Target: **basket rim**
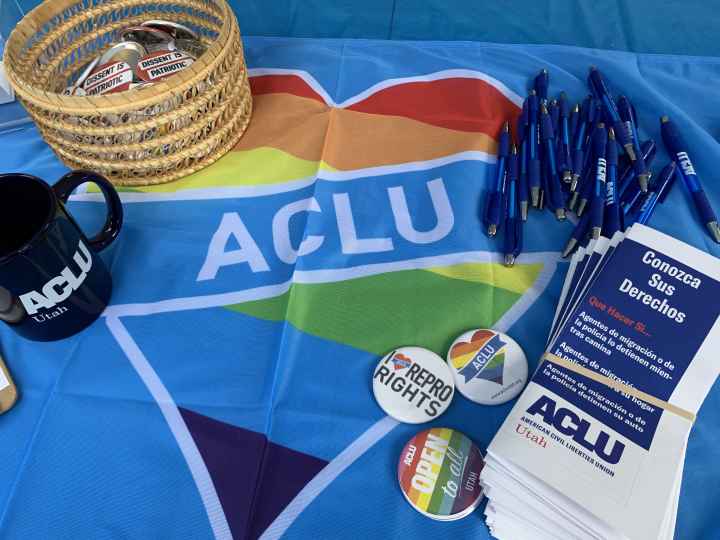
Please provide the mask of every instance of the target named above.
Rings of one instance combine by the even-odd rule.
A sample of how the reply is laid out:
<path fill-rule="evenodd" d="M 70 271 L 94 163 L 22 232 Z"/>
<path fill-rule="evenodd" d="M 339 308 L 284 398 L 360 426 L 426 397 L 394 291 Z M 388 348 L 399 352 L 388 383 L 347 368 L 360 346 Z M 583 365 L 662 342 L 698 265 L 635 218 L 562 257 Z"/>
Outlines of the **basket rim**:
<path fill-rule="evenodd" d="M 64 9 L 77 4 L 77 0 L 46 0 L 27 14 L 14 29 L 8 38 L 3 57 L 3 62 L 8 80 L 20 97 L 37 107 L 73 114 L 85 115 L 106 112 L 119 112 L 125 110 L 135 110 L 154 105 L 168 98 L 168 94 L 175 95 L 202 79 L 213 70 L 224 59 L 228 49 L 232 47 L 234 34 L 239 33 L 236 20 L 226 0 L 212 0 L 206 4 L 215 4 L 222 9 L 223 15 L 219 17 L 223 23 L 219 34 L 205 53 L 186 69 L 170 78 L 173 84 L 163 80 L 151 87 L 140 89 L 132 92 L 132 99 L 128 96 L 129 92 L 95 96 L 67 96 L 39 88 L 26 81 L 16 72 L 11 56 L 19 56 L 25 38 L 35 33 L 50 19 Z M 137 5 L 147 4 L 149 0 L 125 0 L 126 4 Z M 117 8 L 110 3 L 101 8 L 110 11 Z M 156 4 L 164 1 L 157 0 Z"/>
<path fill-rule="evenodd" d="M 236 133 L 221 147 L 211 154 L 207 156 L 195 164 L 181 171 L 177 171 L 163 176 L 157 181 L 150 182 L 146 179 L 114 178 L 110 177 L 110 181 L 116 186 L 133 187 L 139 187 L 166 184 L 202 170 L 219 160 L 236 146 L 244 134 L 251 120 L 251 114 L 249 114 L 238 128 Z M 252 103 L 250 106 L 252 110 Z"/>
<path fill-rule="evenodd" d="M 221 140 L 224 135 L 236 128 L 237 120 L 246 116 L 250 119 L 252 107 L 252 100 L 250 99 L 247 105 L 250 109 L 248 115 L 242 106 L 238 107 L 228 122 L 219 129 L 213 132 L 206 138 L 197 142 L 191 146 L 186 147 L 181 150 L 165 156 L 144 159 L 137 161 L 133 160 L 111 161 L 105 159 L 89 158 L 81 158 L 93 170 L 100 171 L 104 168 L 112 167 L 114 171 L 128 171 L 134 169 L 156 169 L 167 168 L 168 164 L 178 163 L 202 148 L 209 145 L 213 140 Z M 72 153 L 63 146 L 57 146 L 53 149 L 64 157 L 72 159 Z"/>
<path fill-rule="evenodd" d="M 251 120 L 253 104 L 251 99 L 247 104 L 248 109 L 244 115 L 240 107 L 228 124 L 235 124 L 235 132 L 222 147 L 217 148 L 212 152 L 194 164 L 181 170 L 175 170 L 162 175 L 153 181 L 147 178 L 115 177 L 108 175 L 108 179 L 116 186 L 135 187 L 158 185 L 168 183 L 199 171 L 214 163 L 235 147 L 244 134 Z M 66 165 L 72 168 L 81 168 L 85 166 L 82 161 L 75 160 L 72 156 L 64 157 L 61 151 L 58 155 Z M 102 174 L 107 174 L 102 168 L 97 170 Z M 243 118 L 240 123 L 236 123 L 239 118 Z M 104 162 L 103 166 L 107 168 L 108 164 Z M 152 170 L 154 167 L 145 167 Z"/>
<path fill-rule="evenodd" d="M 173 144 L 197 131 L 196 124 L 191 124 L 177 131 L 147 141 L 132 143 L 110 144 L 93 144 L 70 142 L 43 129 L 44 136 L 56 146 L 69 147 L 75 150 L 98 153 L 109 152 L 136 152 L 168 144 Z M 235 84 L 226 99 L 219 106 L 203 117 L 201 124 L 205 125 L 216 120 L 223 114 L 224 108 L 232 103 L 245 92 L 245 85 L 241 79 L 240 84 Z"/>

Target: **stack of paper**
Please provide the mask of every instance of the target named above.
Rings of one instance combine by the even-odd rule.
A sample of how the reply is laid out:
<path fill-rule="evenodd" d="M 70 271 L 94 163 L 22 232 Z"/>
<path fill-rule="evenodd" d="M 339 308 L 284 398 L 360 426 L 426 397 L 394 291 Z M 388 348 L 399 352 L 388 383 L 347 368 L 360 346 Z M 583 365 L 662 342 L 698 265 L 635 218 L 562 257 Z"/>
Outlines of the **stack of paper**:
<path fill-rule="evenodd" d="M 592 242 L 573 257 L 551 329 L 547 352 L 530 382 L 489 447 L 481 481 L 489 500 L 485 516 L 494 536 L 500 539 L 673 539 L 687 439 L 696 414 L 720 370 L 717 353 L 720 342 L 720 260 L 643 225 L 635 225 L 625 233 Z"/>

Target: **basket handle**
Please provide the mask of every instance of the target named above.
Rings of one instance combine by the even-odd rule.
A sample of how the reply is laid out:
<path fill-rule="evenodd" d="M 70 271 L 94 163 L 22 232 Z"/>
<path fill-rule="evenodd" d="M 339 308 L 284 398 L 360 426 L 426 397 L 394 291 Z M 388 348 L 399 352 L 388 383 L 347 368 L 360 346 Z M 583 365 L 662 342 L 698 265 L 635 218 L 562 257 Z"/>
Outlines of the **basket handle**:
<path fill-rule="evenodd" d="M 104 197 L 108 213 L 106 220 L 100 232 L 88 241 L 92 249 L 97 252 L 101 251 L 110 245 L 119 234 L 123 221 L 123 208 L 118 194 L 111 182 L 100 174 L 84 170 L 77 170 L 69 173 L 60 178 L 53 186 L 53 190 L 58 198 L 65 204 L 71 193 L 79 186 L 87 182 L 95 183 L 100 189 Z"/>

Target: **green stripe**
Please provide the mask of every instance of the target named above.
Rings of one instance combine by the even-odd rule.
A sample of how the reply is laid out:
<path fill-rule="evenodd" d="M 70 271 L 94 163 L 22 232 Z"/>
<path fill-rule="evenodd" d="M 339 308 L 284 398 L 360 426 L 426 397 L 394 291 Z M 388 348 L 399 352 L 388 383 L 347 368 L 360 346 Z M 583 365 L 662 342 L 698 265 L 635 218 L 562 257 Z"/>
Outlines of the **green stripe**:
<path fill-rule="evenodd" d="M 443 515 L 443 508 L 451 508 L 452 504 L 453 498 L 445 494 L 442 488 L 452 476 L 450 470 L 450 460 L 446 451 L 434 490 L 427 508 L 425 510 L 426 512 L 437 515 Z M 456 434 L 455 430 L 453 431 L 448 446 L 453 445 Z"/>
<path fill-rule="evenodd" d="M 456 477 L 451 471 L 451 465 L 454 463 L 449 456 L 449 448 L 456 448 L 460 455 L 467 455 L 469 448 L 469 440 L 461 433 L 457 431 L 453 431 L 451 436 L 443 463 L 437 480 L 436 487 L 426 511 L 436 515 L 450 515 L 453 511 L 453 504 L 456 498 L 444 492 L 442 488 L 446 485 L 449 480 L 455 482 L 457 489 L 455 494 L 460 494 L 460 482 L 461 478 Z M 457 465 L 462 468 L 462 461 Z"/>
<path fill-rule="evenodd" d="M 469 328 L 490 327 L 520 298 L 519 294 L 486 284 L 453 279 L 431 272 L 420 270 L 408 270 L 325 284 L 294 284 L 289 292 L 275 298 L 227 306 L 228 309 L 263 319 L 277 321 L 286 320 L 304 332 L 380 355 L 385 354 L 400 342 L 428 348 L 444 357 L 454 338 Z"/>
<path fill-rule="evenodd" d="M 464 494 L 463 486 L 464 474 L 466 472 L 466 468 L 469 464 L 471 447 L 473 443 L 468 437 L 462 435 L 461 454 L 464 460 L 462 463 L 460 477 L 458 481 L 458 494 Z M 451 510 L 452 515 L 458 513 L 466 508 L 460 506 L 461 497 L 457 497 L 454 502 L 454 506 Z M 461 502 L 463 505 L 467 503 L 467 499 Z"/>

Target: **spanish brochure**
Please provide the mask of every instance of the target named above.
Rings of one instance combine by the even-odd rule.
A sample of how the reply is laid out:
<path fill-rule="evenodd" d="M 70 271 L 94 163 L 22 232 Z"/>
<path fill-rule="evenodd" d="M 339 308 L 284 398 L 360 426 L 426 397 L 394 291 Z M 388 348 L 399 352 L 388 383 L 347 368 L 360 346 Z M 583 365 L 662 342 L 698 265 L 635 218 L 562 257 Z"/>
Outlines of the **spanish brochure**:
<path fill-rule="evenodd" d="M 594 241 L 573 257 L 555 318 L 547 351 L 532 379 L 491 444 L 481 479 L 490 500 L 486 511 L 491 528 L 497 538 L 627 538 L 635 540 L 673 538 L 686 444 L 696 415 L 720 370 L 715 353 L 720 346 L 720 260 L 645 226 L 637 224 L 624 233 Z"/>

